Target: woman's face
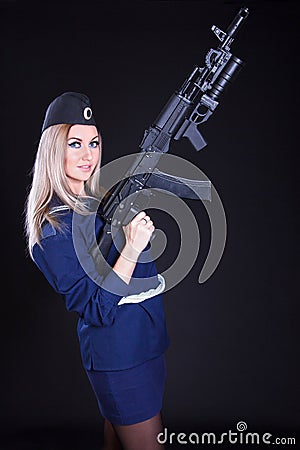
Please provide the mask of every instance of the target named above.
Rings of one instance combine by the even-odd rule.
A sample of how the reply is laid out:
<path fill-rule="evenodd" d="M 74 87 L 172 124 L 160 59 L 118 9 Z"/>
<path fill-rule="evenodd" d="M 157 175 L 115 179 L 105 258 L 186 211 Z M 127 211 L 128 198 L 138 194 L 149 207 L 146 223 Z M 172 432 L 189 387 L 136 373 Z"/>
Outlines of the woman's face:
<path fill-rule="evenodd" d="M 68 179 L 69 185 L 73 193 L 78 194 L 83 194 L 84 182 L 87 181 L 93 172 L 100 158 L 100 148 L 99 141 L 100 143 L 98 132 L 96 127 L 92 125 L 73 125 L 70 129 L 67 137 L 67 141 L 64 164 L 65 172 Z"/>

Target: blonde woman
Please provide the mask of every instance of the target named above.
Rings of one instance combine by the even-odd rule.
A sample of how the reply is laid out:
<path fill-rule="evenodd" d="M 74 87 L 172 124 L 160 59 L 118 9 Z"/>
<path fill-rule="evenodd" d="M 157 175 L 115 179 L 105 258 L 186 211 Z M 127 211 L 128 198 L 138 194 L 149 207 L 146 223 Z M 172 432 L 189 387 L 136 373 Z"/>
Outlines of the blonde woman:
<path fill-rule="evenodd" d="M 157 440 L 157 434 L 162 431 L 161 411 L 166 375 L 164 353 L 169 345 L 162 298 L 163 283 L 152 261 L 141 263 L 140 256 L 148 245 L 154 228 L 151 218 L 143 211 L 136 215 L 130 223 L 124 227 L 124 246 L 119 250 L 113 245 L 107 259 L 112 269 L 104 276 L 90 254 L 90 231 L 86 230 L 81 241 L 81 252 L 88 263 L 89 270 L 85 270 L 79 261 L 73 239 L 74 214 L 89 218 L 89 199 L 97 197 L 99 185 L 98 177 L 101 154 L 101 137 L 96 124 L 89 99 L 85 94 L 74 92 L 65 92 L 54 99 L 47 109 L 42 128 L 42 132 L 32 173 L 32 180 L 25 206 L 27 239 L 29 255 L 56 292 L 60 293 L 68 310 L 78 313 L 78 333 L 82 362 L 96 396 L 104 423 L 104 450 L 152 450 L 164 448 Z M 151 292 L 151 296 L 146 295 L 139 301 L 131 302 L 132 294 L 138 294 L 133 279 L 143 279 L 144 286 L 143 292 Z M 95 234 L 99 237 L 104 224 L 100 209 L 93 218 Z M 91 274 L 99 274 L 100 283 Z"/>

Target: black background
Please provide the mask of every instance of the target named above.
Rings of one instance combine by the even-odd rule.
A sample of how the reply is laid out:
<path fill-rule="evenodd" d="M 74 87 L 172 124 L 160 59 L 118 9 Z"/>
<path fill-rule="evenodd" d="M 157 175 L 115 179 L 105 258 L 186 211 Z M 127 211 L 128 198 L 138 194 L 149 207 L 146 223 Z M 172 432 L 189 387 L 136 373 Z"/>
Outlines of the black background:
<path fill-rule="evenodd" d="M 67 90 L 83 91 L 91 98 L 96 118 L 101 127 L 104 143 L 103 163 L 137 150 L 143 134 L 169 97 L 181 84 L 196 64 L 202 66 L 207 49 L 218 45 L 210 28 L 214 24 L 225 30 L 241 6 L 248 6 L 251 13 L 232 46 L 232 52 L 246 62 L 245 68 L 223 97 L 215 113 L 201 129 L 208 143 L 207 147 L 198 154 L 186 140 L 175 143 L 170 151 L 191 161 L 207 174 L 221 197 L 226 215 L 228 230 L 225 252 L 217 269 L 204 284 L 198 284 L 198 276 L 209 248 L 210 228 L 204 208 L 196 202 L 187 202 L 199 221 L 202 244 L 196 264 L 181 283 L 165 294 L 165 307 L 171 345 L 166 355 L 168 372 L 163 411 L 164 424 L 170 432 L 235 431 L 237 422 L 246 421 L 249 432 L 272 433 L 274 437 L 295 437 L 300 427 L 299 377 L 298 212 L 298 89 L 298 28 L 297 1 L 210 1 L 44 2 L 38 6 L 31 2 L 1 1 L 0 6 L 1 62 L 1 142 L 4 189 L 2 221 L 2 260 L 1 357 L 1 449 L 100 449 L 102 423 L 94 396 L 81 364 L 76 332 L 77 315 L 66 311 L 62 302 L 26 255 L 23 228 L 23 208 L 45 109 L 53 98 Z"/>

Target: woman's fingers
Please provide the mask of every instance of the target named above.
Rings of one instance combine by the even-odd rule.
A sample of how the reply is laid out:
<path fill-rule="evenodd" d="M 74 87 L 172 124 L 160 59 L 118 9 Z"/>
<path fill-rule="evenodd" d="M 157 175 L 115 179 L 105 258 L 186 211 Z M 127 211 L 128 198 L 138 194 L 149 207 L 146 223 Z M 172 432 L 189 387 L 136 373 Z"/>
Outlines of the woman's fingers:
<path fill-rule="evenodd" d="M 145 225 L 147 228 L 151 228 L 153 226 L 153 222 L 151 219 L 146 222 L 148 223 L 145 223 Z"/>
<path fill-rule="evenodd" d="M 150 218 L 149 216 L 145 216 L 145 217 L 141 219 L 138 223 L 138 227 L 139 225 L 140 227 L 150 231 L 153 232 L 154 228 L 153 222 Z"/>
<path fill-rule="evenodd" d="M 147 229 L 149 229 L 153 226 L 153 222 L 150 217 L 151 216 L 147 215 L 145 211 L 142 211 L 136 215 L 131 221 L 132 226 L 133 225 L 137 225 L 147 227 Z"/>
<path fill-rule="evenodd" d="M 123 230 L 125 234 L 126 239 L 126 243 L 132 248 L 139 253 L 143 251 L 150 239 L 153 232 L 155 228 L 151 219 L 146 213 L 145 211 L 142 211 L 136 215 L 126 226 L 123 226 Z"/>
<path fill-rule="evenodd" d="M 136 215 L 131 221 L 132 224 L 136 224 L 142 220 L 142 219 L 146 217 L 146 212 L 144 211 L 142 211 Z"/>

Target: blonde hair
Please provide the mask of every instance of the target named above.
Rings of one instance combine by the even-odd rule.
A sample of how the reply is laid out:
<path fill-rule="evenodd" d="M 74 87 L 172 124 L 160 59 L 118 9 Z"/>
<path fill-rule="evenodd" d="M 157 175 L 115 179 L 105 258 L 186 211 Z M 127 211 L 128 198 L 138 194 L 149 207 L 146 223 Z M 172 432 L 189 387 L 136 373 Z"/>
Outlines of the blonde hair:
<path fill-rule="evenodd" d="M 27 243 L 27 248 L 32 258 L 32 249 L 35 243 L 41 245 L 40 241 L 43 221 L 47 220 L 50 224 L 56 228 L 60 228 L 59 222 L 55 216 L 50 214 L 50 210 L 49 205 L 53 196 L 56 194 L 63 203 L 79 213 L 86 214 L 90 213 L 87 207 L 83 202 L 80 202 L 78 196 L 73 193 L 69 187 L 64 167 L 64 157 L 68 133 L 72 125 L 66 124 L 52 125 L 42 133 L 38 147 L 32 172 L 32 182 L 25 203 L 25 232 Z M 101 191 L 99 183 L 99 179 L 100 157 L 98 164 L 95 168 L 92 175 L 85 184 L 89 196 L 99 198 Z M 101 151 L 101 137 L 99 132 L 100 149 Z"/>

